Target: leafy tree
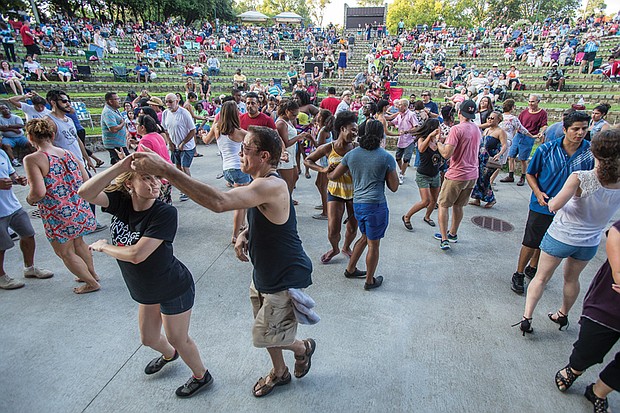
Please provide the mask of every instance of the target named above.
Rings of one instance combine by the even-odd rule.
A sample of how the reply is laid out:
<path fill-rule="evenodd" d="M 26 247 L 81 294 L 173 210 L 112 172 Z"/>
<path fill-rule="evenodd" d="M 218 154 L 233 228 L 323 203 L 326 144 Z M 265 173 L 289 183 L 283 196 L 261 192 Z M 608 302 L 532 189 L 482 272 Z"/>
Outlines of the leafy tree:
<path fill-rule="evenodd" d="M 316 22 L 318 26 L 322 26 L 323 22 L 325 9 L 327 5 L 331 4 L 331 0 L 309 0 L 310 10 L 310 15 L 315 22 Z"/>
<path fill-rule="evenodd" d="M 27 3 L 21 0 L 3 0 L 0 4 L 0 14 L 5 15 L 9 14 L 13 17 L 17 11 L 27 9 Z M 8 12 L 11 11 L 11 13 Z"/>
<path fill-rule="evenodd" d="M 273 16 L 278 14 L 282 12 L 293 12 L 298 14 L 306 19 L 310 18 L 310 11 L 307 4 L 305 0 L 263 0 L 263 3 L 259 7 L 259 11 L 267 15 Z"/>
<path fill-rule="evenodd" d="M 607 6 L 605 2 L 605 0 L 586 0 L 585 15 L 589 16 L 593 14 L 598 14 L 603 13 Z"/>
<path fill-rule="evenodd" d="M 402 18 L 406 28 L 410 28 L 418 24 L 424 24 L 431 25 L 438 20 L 443 10 L 443 4 L 438 0 L 395 0 L 388 8 L 388 12 L 386 21 L 388 28 L 391 33 L 396 33 L 398 23 Z"/>
<path fill-rule="evenodd" d="M 370 6 L 382 6 L 385 2 L 385 0 L 358 0 L 357 2 L 359 6 L 365 7 Z M 389 6 L 388 9 L 389 11 Z"/>

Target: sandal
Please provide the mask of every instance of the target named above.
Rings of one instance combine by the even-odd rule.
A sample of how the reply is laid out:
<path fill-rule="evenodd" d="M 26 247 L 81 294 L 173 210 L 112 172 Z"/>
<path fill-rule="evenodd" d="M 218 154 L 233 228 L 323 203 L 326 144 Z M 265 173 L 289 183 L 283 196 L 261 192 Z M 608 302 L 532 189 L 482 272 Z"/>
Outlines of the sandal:
<path fill-rule="evenodd" d="M 412 225 L 411 224 L 410 220 L 408 221 L 406 220 L 404 214 L 401 218 L 404 225 L 407 230 L 412 231 L 413 229 Z"/>
<path fill-rule="evenodd" d="M 480 200 L 476 199 L 472 200 L 471 199 L 468 203 L 469 205 L 476 206 L 481 206 Z"/>
<path fill-rule="evenodd" d="M 309 372 L 311 365 L 311 359 L 314 352 L 316 348 L 316 344 L 315 340 L 309 338 L 303 341 L 305 348 L 305 354 L 302 356 L 295 356 L 296 361 L 295 365 L 294 374 L 297 379 L 301 378 L 305 376 Z"/>
<path fill-rule="evenodd" d="M 569 364 L 566 367 L 558 371 L 555 376 L 555 384 L 559 391 L 564 392 L 568 390 L 580 375 L 574 373 Z M 562 375 L 563 370 L 566 376 Z"/>
<path fill-rule="evenodd" d="M 265 378 L 261 377 L 256 383 L 253 388 L 253 392 L 252 392 L 255 397 L 262 397 L 267 395 L 272 392 L 275 387 L 285 385 L 291 383 L 291 376 L 288 367 L 285 372 L 281 377 L 277 377 L 273 369 L 270 372 Z"/>
<path fill-rule="evenodd" d="M 489 209 L 493 207 L 496 203 L 496 201 L 491 201 L 493 202 L 489 202 L 484 205 L 484 208 Z"/>
<path fill-rule="evenodd" d="M 429 219 L 423 218 L 424 222 L 426 222 L 429 226 L 434 227 L 436 226 L 435 222 L 431 219 Z"/>
<path fill-rule="evenodd" d="M 96 167 L 98 168 L 102 166 L 105 162 L 103 160 L 99 160 L 97 161 L 96 162 Z"/>

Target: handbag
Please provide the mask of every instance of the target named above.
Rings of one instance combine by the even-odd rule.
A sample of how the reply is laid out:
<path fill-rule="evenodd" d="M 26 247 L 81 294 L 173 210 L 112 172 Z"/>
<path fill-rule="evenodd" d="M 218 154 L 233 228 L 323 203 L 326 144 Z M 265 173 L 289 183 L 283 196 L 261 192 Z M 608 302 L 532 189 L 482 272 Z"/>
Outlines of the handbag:
<path fill-rule="evenodd" d="M 500 162 L 496 161 L 492 158 L 487 159 L 486 168 L 491 169 L 501 169 L 503 166 Z"/>

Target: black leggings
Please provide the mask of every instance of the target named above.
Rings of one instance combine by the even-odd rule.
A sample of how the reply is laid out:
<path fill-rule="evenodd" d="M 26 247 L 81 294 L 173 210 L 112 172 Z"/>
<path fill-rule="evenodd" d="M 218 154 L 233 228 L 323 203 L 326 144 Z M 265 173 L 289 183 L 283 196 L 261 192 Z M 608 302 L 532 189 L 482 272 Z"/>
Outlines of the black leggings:
<path fill-rule="evenodd" d="M 8 61 L 17 62 L 16 56 L 15 53 L 15 49 L 14 44 L 10 43 L 3 43 L 4 50 L 7 62 Z"/>
<path fill-rule="evenodd" d="M 120 161 L 120 159 L 116 151 L 117 150 L 122 151 L 127 157 L 129 154 L 129 150 L 125 147 L 116 147 L 116 148 L 109 149 L 111 148 L 106 148 L 107 150 L 110 154 L 110 161 L 111 165 L 113 165 Z"/>
<path fill-rule="evenodd" d="M 85 144 L 86 133 L 85 129 L 81 129 L 77 131 L 78 136 L 85 148 L 86 152 L 89 157 L 93 155 L 92 151 L 87 148 Z"/>
<path fill-rule="evenodd" d="M 581 317 L 580 322 L 581 326 L 578 338 L 574 345 L 573 351 L 568 362 L 574 370 L 580 371 L 584 371 L 593 365 L 602 363 L 605 356 L 620 338 L 620 332 L 615 331 L 591 320 L 585 317 Z M 599 373 L 599 378 L 607 385 L 616 391 L 620 391 L 620 351 L 615 356 L 615 358 Z"/>

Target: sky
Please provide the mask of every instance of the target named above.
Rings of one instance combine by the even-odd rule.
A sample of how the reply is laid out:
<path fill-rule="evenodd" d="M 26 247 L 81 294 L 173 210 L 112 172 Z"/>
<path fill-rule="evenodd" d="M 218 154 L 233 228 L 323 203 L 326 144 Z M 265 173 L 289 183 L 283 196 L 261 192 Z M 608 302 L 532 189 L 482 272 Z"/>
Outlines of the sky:
<path fill-rule="evenodd" d="M 326 7 L 324 21 L 324 26 L 330 23 L 343 25 L 344 20 L 344 4 L 347 3 L 349 7 L 357 7 L 357 0 L 332 0 L 330 4 Z M 620 0 L 606 0 L 607 7 L 606 12 L 607 14 L 616 13 L 620 10 Z M 393 2 L 393 0 L 387 0 L 388 5 Z M 582 0 L 582 4 L 585 4 L 587 0 Z"/>

